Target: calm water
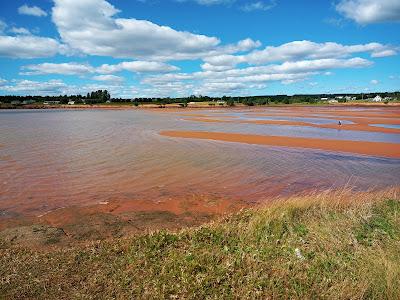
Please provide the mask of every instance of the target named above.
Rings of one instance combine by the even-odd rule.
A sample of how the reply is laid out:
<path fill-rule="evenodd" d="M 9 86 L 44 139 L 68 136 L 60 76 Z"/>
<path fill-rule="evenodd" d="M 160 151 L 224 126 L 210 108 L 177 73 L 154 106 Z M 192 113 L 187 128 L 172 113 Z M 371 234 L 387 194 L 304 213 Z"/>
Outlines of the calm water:
<path fill-rule="evenodd" d="M 201 140 L 171 138 L 158 135 L 160 130 L 200 130 L 310 137 L 333 139 L 374 141 L 400 143 L 400 135 L 366 132 L 341 131 L 308 127 L 222 123 L 206 123 L 190 121 L 181 113 L 165 113 L 134 110 L 118 111 L 91 110 L 75 111 L 0 111 L 0 213 L 4 216 L 20 213 L 28 215 L 38 215 L 62 207 L 76 205 L 80 206 L 115 200 L 162 199 L 199 195 L 256 201 L 267 197 L 349 185 L 359 189 L 400 185 L 400 160 L 306 150 Z M 237 114 L 224 113 L 229 117 Z M 321 117 L 320 122 L 328 122 Z"/>

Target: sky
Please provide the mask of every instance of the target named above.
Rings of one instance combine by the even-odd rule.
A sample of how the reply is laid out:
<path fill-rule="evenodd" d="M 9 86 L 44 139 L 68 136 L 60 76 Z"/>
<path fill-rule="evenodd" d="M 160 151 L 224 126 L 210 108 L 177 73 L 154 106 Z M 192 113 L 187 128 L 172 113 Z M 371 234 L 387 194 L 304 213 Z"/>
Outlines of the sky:
<path fill-rule="evenodd" d="M 138 97 L 179 97 L 192 95 L 229 96 L 292 94 L 341 93 L 396 91 L 400 90 L 400 0 L 153 0 L 15 0 L 0 2 L 0 95 L 49 95 L 82 94 L 99 89 L 108 89 L 113 97 L 133 98 Z"/>

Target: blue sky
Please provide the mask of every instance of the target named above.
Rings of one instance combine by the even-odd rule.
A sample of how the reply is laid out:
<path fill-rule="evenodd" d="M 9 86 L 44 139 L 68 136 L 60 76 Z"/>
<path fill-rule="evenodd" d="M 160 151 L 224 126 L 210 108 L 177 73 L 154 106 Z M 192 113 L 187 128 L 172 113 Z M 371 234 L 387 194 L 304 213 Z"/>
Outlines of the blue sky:
<path fill-rule="evenodd" d="M 108 89 L 114 97 L 172 97 L 198 94 L 214 96 L 313 93 L 344 93 L 400 90 L 400 0 L 339 0 L 335 1 L 243 0 L 70 0 L 15 0 L 0 2 L 0 94 L 38 95 L 83 94 L 96 89 Z"/>

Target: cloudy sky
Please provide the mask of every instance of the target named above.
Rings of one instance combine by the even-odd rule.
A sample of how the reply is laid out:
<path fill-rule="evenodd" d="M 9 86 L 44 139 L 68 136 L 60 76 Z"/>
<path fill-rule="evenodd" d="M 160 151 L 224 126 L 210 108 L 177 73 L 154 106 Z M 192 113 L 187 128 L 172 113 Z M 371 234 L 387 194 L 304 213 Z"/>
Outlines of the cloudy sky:
<path fill-rule="evenodd" d="M 337 93 L 400 90 L 400 0 L 297 0 L 105 0 L 16 0 L 0 2 L 0 94 L 39 95 L 84 94 L 95 89 L 108 89 L 114 97 L 140 97 L 185 96 L 196 94 L 215 96 L 311 93 Z"/>

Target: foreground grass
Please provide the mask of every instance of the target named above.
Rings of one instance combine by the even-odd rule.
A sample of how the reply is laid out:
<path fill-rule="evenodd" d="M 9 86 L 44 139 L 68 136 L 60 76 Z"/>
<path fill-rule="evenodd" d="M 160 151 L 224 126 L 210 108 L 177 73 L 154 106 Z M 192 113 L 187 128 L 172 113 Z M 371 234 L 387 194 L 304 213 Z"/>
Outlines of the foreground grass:
<path fill-rule="evenodd" d="M 377 194 L 326 193 L 276 202 L 262 209 L 243 211 L 214 223 L 176 233 L 161 231 L 133 238 L 99 242 L 68 249 L 33 250 L 13 248 L 0 250 L 0 298 L 16 299 L 21 298 L 54 299 L 89 298 L 202 299 L 240 298 L 245 299 L 287 298 L 372 299 L 400 299 L 400 202 L 396 190 Z"/>

